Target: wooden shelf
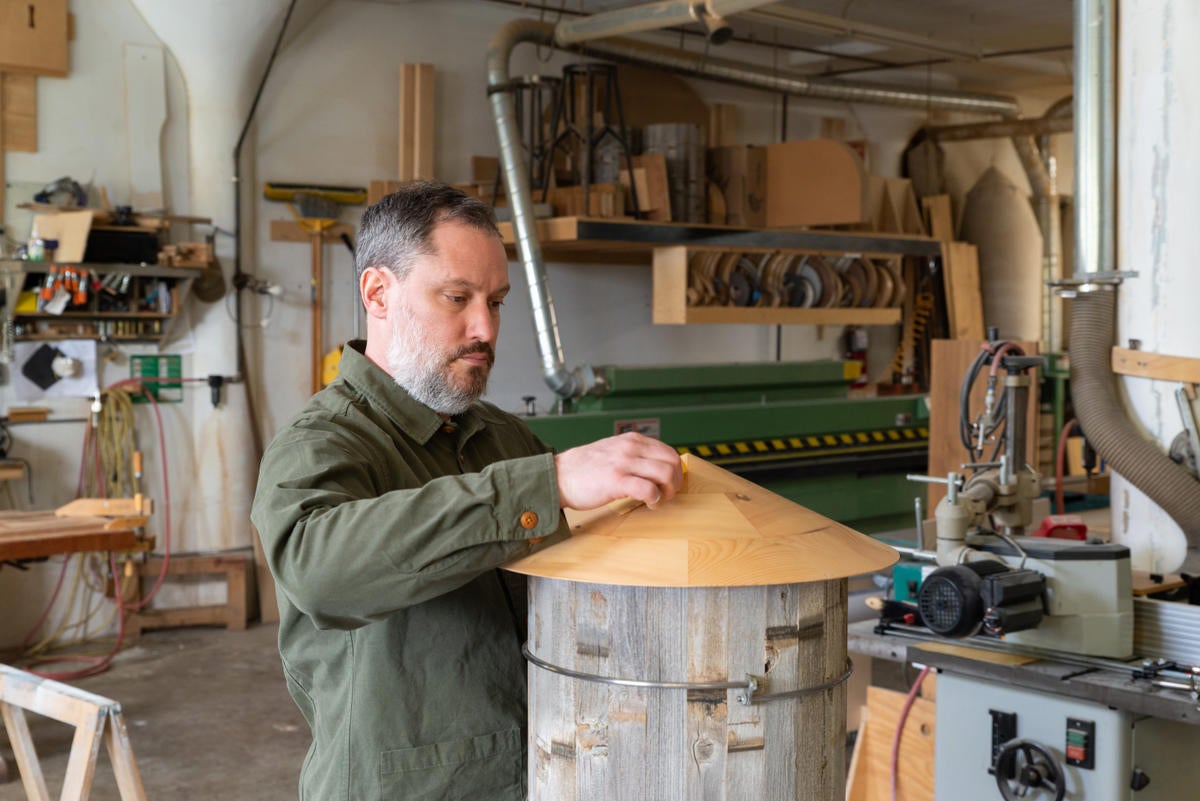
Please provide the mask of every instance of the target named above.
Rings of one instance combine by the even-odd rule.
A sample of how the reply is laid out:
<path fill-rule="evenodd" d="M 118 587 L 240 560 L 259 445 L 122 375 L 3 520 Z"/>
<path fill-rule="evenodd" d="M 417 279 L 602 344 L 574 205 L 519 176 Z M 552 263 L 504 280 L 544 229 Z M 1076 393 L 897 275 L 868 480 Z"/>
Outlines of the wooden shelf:
<path fill-rule="evenodd" d="M 67 339 L 90 339 L 104 342 L 157 343 L 160 347 L 169 341 L 180 318 L 179 313 L 194 280 L 201 273 L 200 269 L 141 264 L 115 263 L 70 263 L 44 261 L 0 260 L 0 275 L 47 273 L 51 265 L 76 267 L 97 275 L 119 273 L 142 279 L 167 279 L 172 281 L 172 313 L 165 314 L 157 311 L 107 311 L 71 310 L 56 315 L 45 312 L 15 313 L 13 319 L 32 329 L 43 323 L 58 321 L 64 323 L 95 321 L 99 327 L 106 321 L 125 321 L 161 324 L 158 332 L 110 334 L 72 332 L 59 334 L 36 330 L 16 336 L 15 341 L 36 342 L 52 342 Z M 96 302 L 94 297 L 89 299 L 90 304 Z"/>
<path fill-rule="evenodd" d="M 658 324 L 692 324 L 843 325 L 885 325 L 896 324 L 901 321 L 901 310 L 897 308 L 766 308 L 744 307 L 684 307 L 681 318 L 661 319 L 656 315 L 654 322 Z"/>
<path fill-rule="evenodd" d="M 17 342 L 56 342 L 68 339 L 75 340 L 93 340 L 103 342 L 139 342 L 150 343 L 159 342 L 162 338 L 163 334 L 144 334 L 122 335 L 113 334 L 103 336 L 94 333 L 86 334 L 85 333 L 65 335 L 42 334 L 28 335 L 18 335 L 13 340 Z"/>
<path fill-rule="evenodd" d="M 202 270 L 198 268 L 184 268 L 159 265 L 120 263 L 75 263 L 43 261 L 11 260 L 0 260 L 0 272 L 47 273 L 51 265 L 84 269 L 96 274 L 123 273 L 138 277 L 153 277 L 187 279 L 193 279 L 199 276 Z"/>
<path fill-rule="evenodd" d="M 579 217 L 561 217 L 537 220 L 538 239 L 546 259 L 565 261 L 605 261 L 651 263 L 653 248 L 668 245 L 709 246 L 747 250 L 785 250 L 832 255 L 853 254 L 871 257 L 906 255 L 941 257 L 941 241 L 930 237 L 896 234 L 877 234 L 843 231 L 745 229 L 726 226 L 664 223 L 619 219 L 599 219 Z M 499 225 L 502 238 L 511 251 L 515 248 L 512 223 L 506 222 Z"/>
<path fill-rule="evenodd" d="M 902 310 L 897 307 L 859 307 L 837 308 L 785 307 L 690 306 L 687 297 L 689 282 L 688 254 L 697 250 L 717 250 L 706 246 L 693 247 L 672 246 L 655 248 L 653 260 L 653 295 L 652 312 L 654 324 L 685 324 L 832 325 L 889 325 L 901 322 Z M 722 249 L 742 253 L 742 249 Z"/>
<path fill-rule="evenodd" d="M 54 314 L 47 312 L 17 312 L 14 316 L 17 320 L 22 318 L 47 320 L 66 319 L 127 319 L 150 320 L 162 320 L 171 319 L 174 315 L 157 312 L 141 311 L 109 312 L 77 311 L 66 311 L 60 314 Z"/>

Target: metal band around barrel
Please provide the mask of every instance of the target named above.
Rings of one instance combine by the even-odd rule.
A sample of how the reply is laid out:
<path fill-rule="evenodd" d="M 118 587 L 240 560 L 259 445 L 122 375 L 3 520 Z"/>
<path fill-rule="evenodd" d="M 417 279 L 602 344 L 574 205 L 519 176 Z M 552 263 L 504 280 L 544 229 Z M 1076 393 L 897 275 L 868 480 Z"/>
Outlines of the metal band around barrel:
<path fill-rule="evenodd" d="M 780 692 L 768 693 L 759 692 L 765 677 L 747 674 L 745 681 L 684 682 L 644 680 L 612 677 L 578 671 L 552 664 L 536 656 L 525 642 L 521 652 L 530 663 L 550 672 L 586 681 L 623 686 L 662 689 L 705 690 L 735 690 L 735 699 L 743 705 L 769 702 L 819 693 L 841 685 L 850 678 L 854 670 L 853 661 L 847 657 L 845 670 L 839 677 L 819 685 Z"/>

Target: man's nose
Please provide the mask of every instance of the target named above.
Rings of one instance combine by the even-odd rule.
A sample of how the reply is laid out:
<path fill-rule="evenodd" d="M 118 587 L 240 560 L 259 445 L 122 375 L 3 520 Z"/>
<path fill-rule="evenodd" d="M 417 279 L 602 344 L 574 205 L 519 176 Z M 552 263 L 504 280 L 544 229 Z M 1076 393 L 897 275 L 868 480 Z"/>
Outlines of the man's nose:
<path fill-rule="evenodd" d="M 487 300 L 480 303 L 473 304 L 468 319 L 468 329 L 467 334 L 470 339 L 478 341 L 493 342 L 497 335 L 499 323 L 499 315 Z"/>

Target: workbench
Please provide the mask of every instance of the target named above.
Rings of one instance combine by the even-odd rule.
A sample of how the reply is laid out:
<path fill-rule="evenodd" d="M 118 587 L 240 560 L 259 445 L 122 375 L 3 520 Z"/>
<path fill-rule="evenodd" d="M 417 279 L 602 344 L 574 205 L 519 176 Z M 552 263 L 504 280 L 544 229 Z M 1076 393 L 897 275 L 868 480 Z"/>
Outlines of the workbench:
<path fill-rule="evenodd" d="M 0 512 L 0 563 L 42 558 L 79 552 L 145 550 L 144 541 L 136 529 L 116 520 L 97 516 L 67 517 L 58 516 L 53 510 L 43 511 L 20 511 Z"/>
<path fill-rule="evenodd" d="M 848 650 L 853 656 L 870 657 L 921 664 L 987 682 L 1043 692 L 1102 705 L 1135 714 L 1200 725 L 1200 707 L 1186 692 L 1155 687 L 1148 680 L 1132 680 L 1129 674 L 1048 659 L 1028 660 L 997 660 L 992 651 L 971 648 L 971 640 L 960 641 L 934 637 L 925 640 L 875 633 L 876 620 L 866 620 L 849 625 Z M 1140 659 L 1130 659 L 1131 668 L 1140 665 Z"/>

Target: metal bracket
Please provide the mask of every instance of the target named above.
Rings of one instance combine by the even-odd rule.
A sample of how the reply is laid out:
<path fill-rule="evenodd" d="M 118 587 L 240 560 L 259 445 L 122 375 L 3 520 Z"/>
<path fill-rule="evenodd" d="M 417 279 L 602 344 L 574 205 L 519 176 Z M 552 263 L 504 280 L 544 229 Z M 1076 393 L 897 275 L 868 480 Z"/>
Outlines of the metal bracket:
<path fill-rule="evenodd" d="M 835 688 L 848 680 L 853 673 L 853 661 L 847 658 L 845 671 L 835 679 L 814 686 L 773 693 L 760 693 L 766 681 L 765 677 L 746 674 L 745 680 L 740 682 L 724 681 L 705 682 L 659 681 L 610 677 L 592 673 L 578 671 L 552 664 L 534 655 L 527 641 L 522 647 L 522 653 L 531 664 L 553 673 L 581 680 L 611 685 L 658 689 L 709 690 L 734 690 L 734 697 L 737 702 L 746 706 L 814 694 Z"/>

